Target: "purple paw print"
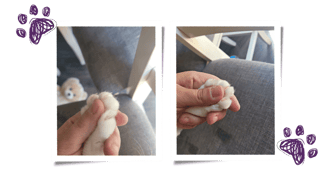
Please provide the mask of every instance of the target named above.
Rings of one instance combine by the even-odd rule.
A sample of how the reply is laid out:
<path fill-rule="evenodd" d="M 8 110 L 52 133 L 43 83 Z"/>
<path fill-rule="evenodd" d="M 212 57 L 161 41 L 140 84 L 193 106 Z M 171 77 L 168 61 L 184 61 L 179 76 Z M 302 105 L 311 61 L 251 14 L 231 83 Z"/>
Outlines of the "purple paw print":
<path fill-rule="evenodd" d="M 299 165 L 303 163 L 305 158 L 304 142 L 302 139 L 298 138 L 299 139 L 292 139 L 280 140 L 282 141 L 278 142 L 278 146 L 279 150 L 280 150 L 288 155 L 292 156 L 294 161 L 296 165 Z M 306 140 L 309 145 L 313 145 L 316 140 L 316 136 L 314 134 L 310 134 L 306 136 Z M 315 148 L 311 149 L 310 149 L 307 154 L 309 158 L 313 158 L 314 157 L 318 154 L 318 150 Z M 304 129 L 302 125 L 298 125 L 296 129 L 296 132 L 295 132 L 297 136 L 304 135 Z M 290 128 L 286 127 L 283 131 L 284 135 L 286 138 L 291 136 L 292 133 Z"/>
<path fill-rule="evenodd" d="M 30 23 L 29 34 L 29 38 L 32 43 L 37 44 L 39 43 L 42 36 L 43 35 L 52 31 L 55 27 L 55 21 L 50 19 L 42 18 L 32 18 L 29 23 Z M 23 14 L 19 14 L 18 17 L 18 19 L 19 23 L 23 25 L 27 23 L 27 15 Z M 25 38 L 26 34 L 26 32 L 23 28 L 19 28 L 16 30 L 16 34 L 20 37 Z M 35 15 L 35 17 L 38 13 L 38 10 L 37 6 L 33 5 L 31 5 L 29 13 L 31 15 Z M 48 7 L 44 7 L 42 11 L 43 16 L 48 17 L 50 14 L 50 8 Z"/>

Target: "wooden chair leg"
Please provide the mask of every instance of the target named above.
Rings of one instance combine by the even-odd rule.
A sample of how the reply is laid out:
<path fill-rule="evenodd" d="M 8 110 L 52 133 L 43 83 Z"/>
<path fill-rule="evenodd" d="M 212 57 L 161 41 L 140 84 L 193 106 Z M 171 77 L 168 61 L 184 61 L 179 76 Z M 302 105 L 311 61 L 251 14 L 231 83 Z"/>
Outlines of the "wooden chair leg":
<path fill-rule="evenodd" d="M 248 49 L 247 53 L 246 60 L 252 61 L 253 56 L 254 52 L 257 39 L 258 35 L 258 32 L 257 31 L 253 31 L 251 36 Z"/>
<path fill-rule="evenodd" d="M 176 34 L 178 41 L 179 41 L 195 53 L 207 61 L 211 61 L 225 58 L 229 58 L 229 56 L 215 45 L 205 36 L 192 37 L 192 38 L 189 37 L 177 28 L 176 30 Z"/>
<path fill-rule="evenodd" d="M 85 65 L 85 61 L 81 50 L 77 41 L 73 33 L 72 27 L 58 27 L 59 30 L 62 34 L 64 38 L 69 45 L 72 49 L 79 60 L 81 64 L 81 65 Z"/>
<path fill-rule="evenodd" d="M 151 90 L 152 89 L 141 90 L 143 88 L 147 88 L 142 86 L 145 82 L 147 86 L 148 85 L 146 81 L 147 78 L 149 74 L 153 67 L 149 66 L 148 64 L 150 60 L 155 47 L 155 27 L 143 27 L 140 36 L 136 52 L 134 61 L 130 75 L 128 83 L 129 93 L 133 100 L 135 100 L 139 99 L 138 103 L 144 101 L 146 97 L 147 97 Z M 140 87 L 140 91 L 138 91 L 139 92 L 143 92 L 140 94 L 136 94 Z"/>
<path fill-rule="evenodd" d="M 267 35 L 265 31 L 260 31 L 258 32 L 261 38 L 269 45 L 273 44 L 272 43 L 271 38 Z"/>
<path fill-rule="evenodd" d="M 234 41 L 228 37 L 224 37 L 223 36 L 222 41 L 230 45 L 235 47 L 237 45 L 235 41 Z"/>
<path fill-rule="evenodd" d="M 57 68 L 57 76 L 60 76 L 61 74 L 60 70 Z"/>
<path fill-rule="evenodd" d="M 213 44 L 217 46 L 219 48 L 222 38 L 223 33 L 222 35 L 222 33 L 217 33 L 219 34 L 215 34 L 212 43 L 213 41 Z"/>
<path fill-rule="evenodd" d="M 146 80 L 149 85 L 152 89 L 152 90 L 156 95 L 156 71 L 154 67 L 150 72 Z"/>

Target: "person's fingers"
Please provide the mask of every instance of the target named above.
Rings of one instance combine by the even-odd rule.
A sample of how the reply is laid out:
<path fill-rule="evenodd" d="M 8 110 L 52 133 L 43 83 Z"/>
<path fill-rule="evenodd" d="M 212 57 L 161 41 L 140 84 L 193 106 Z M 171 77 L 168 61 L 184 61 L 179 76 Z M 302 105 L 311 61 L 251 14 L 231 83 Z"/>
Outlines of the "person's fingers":
<path fill-rule="evenodd" d="M 185 125 L 178 123 L 177 126 L 178 128 L 185 129 L 191 129 L 197 126 L 198 125 Z"/>
<path fill-rule="evenodd" d="M 128 116 L 120 111 L 118 109 L 118 112 L 115 118 L 116 120 L 117 126 L 122 126 L 127 124 L 128 120 Z"/>
<path fill-rule="evenodd" d="M 178 119 L 178 123 L 182 124 L 180 125 L 194 126 L 199 125 L 206 121 L 206 118 L 195 116 L 188 113 L 185 113 L 181 115 Z"/>
<path fill-rule="evenodd" d="M 240 110 L 240 106 L 239 102 L 236 97 L 235 95 L 231 96 L 230 98 L 232 101 L 231 106 L 230 104 L 229 110 L 234 111 L 232 112 L 236 112 Z"/>
<path fill-rule="evenodd" d="M 217 111 L 209 112 L 206 118 L 194 116 L 187 113 L 182 114 L 178 120 L 177 127 L 184 129 L 190 129 L 196 127 L 196 126 L 201 124 L 206 121 L 207 121 L 208 124 L 211 125 L 218 121 L 223 119 L 225 117 L 227 110 L 223 110 L 221 111 Z"/>
<path fill-rule="evenodd" d="M 96 99 L 91 106 L 72 126 L 71 129 L 72 135 L 73 133 L 72 140 L 79 140 L 79 144 L 80 142 L 82 144 L 89 136 L 94 130 L 101 115 L 105 112 L 105 108 L 104 104 L 100 99 Z"/>
<path fill-rule="evenodd" d="M 223 98 L 224 94 L 224 88 L 221 86 L 215 86 L 202 89 L 191 89 L 185 88 L 177 84 L 177 107 L 183 107 L 202 106 L 207 106 L 212 105 L 218 102 Z"/>
<path fill-rule="evenodd" d="M 67 120 L 66 121 L 57 131 L 57 134 L 60 135 L 66 132 L 77 120 L 77 119 L 81 117 L 80 111 L 74 115 Z"/>
<path fill-rule="evenodd" d="M 214 75 L 206 73 L 193 71 L 185 71 L 187 72 L 182 72 L 177 74 L 176 76 L 177 84 L 181 85 L 181 86 L 186 88 L 197 89 L 202 85 L 209 79 L 221 79 Z"/>
<path fill-rule="evenodd" d="M 220 120 L 221 120 L 225 117 L 227 110 L 225 109 L 221 111 L 217 111 L 209 112 L 206 118 L 207 123 L 210 125 L 211 125 Z"/>
<path fill-rule="evenodd" d="M 80 149 L 74 153 L 70 155 L 82 155 L 83 149 L 83 147 L 80 147 Z"/>
<path fill-rule="evenodd" d="M 119 153 L 119 151 L 121 144 L 120 134 L 118 128 L 116 127 L 114 131 L 110 137 L 105 141 L 104 146 L 104 154 L 107 155 L 118 155 Z"/>

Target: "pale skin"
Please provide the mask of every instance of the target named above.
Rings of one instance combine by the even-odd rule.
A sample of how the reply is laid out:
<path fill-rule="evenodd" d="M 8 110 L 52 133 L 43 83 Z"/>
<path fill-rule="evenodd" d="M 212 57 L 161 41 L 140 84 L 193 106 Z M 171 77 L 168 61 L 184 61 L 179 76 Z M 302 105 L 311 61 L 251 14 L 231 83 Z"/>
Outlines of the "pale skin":
<path fill-rule="evenodd" d="M 95 129 L 98 121 L 100 117 L 105 111 L 105 107 L 102 101 L 97 98 L 93 103 L 91 107 L 85 112 L 83 116 L 79 112 L 67 120 L 57 131 L 57 155 L 82 155 L 83 144 L 92 133 Z M 120 134 L 118 128 L 116 127 L 113 133 L 105 142 L 104 147 L 104 151 L 105 155 L 118 155 L 121 144 Z M 116 120 L 117 126 L 122 126 L 127 124 L 128 120 L 127 115 L 119 111 L 118 112 L 115 118 Z"/>
<path fill-rule="evenodd" d="M 190 129 L 195 127 L 207 121 L 208 124 L 211 125 L 225 117 L 227 110 L 225 109 L 221 111 L 209 112 L 206 117 L 199 117 L 186 112 L 185 111 L 188 107 L 199 106 L 209 106 L 215 104 L 220 101 L 223 97 L 225 88 L 221 86 L 214 86 L 199 90 L 197 89 L 206 82 L 209 78 L 216 79 L 221 79 L 213 75 L 205 73 L 192 71 L 187 71 L 176 74 L 177 100 L 177 127 L 184 129 Z M 236 112 L 240 110 L 240 105 L 236 97 L 234 95 L 229 99 L 233 100 L 229 110 Z"/>

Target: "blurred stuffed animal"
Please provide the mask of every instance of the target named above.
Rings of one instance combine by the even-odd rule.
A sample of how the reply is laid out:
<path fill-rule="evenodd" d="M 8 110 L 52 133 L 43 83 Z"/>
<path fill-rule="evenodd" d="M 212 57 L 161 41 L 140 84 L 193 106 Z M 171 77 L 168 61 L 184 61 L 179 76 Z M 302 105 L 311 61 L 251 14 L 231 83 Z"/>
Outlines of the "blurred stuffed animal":
<path fill-rule="evenodd" d="M 63 84 L 61 87 L 57 85 L 57 106 L 60 105 L 69 103 L 77 101 L 85 100 L 87 98 L 87 94 L 84 90 L 84 89 L 79 80 L 80 79 L 74 78 L 68 78 Z"/>

